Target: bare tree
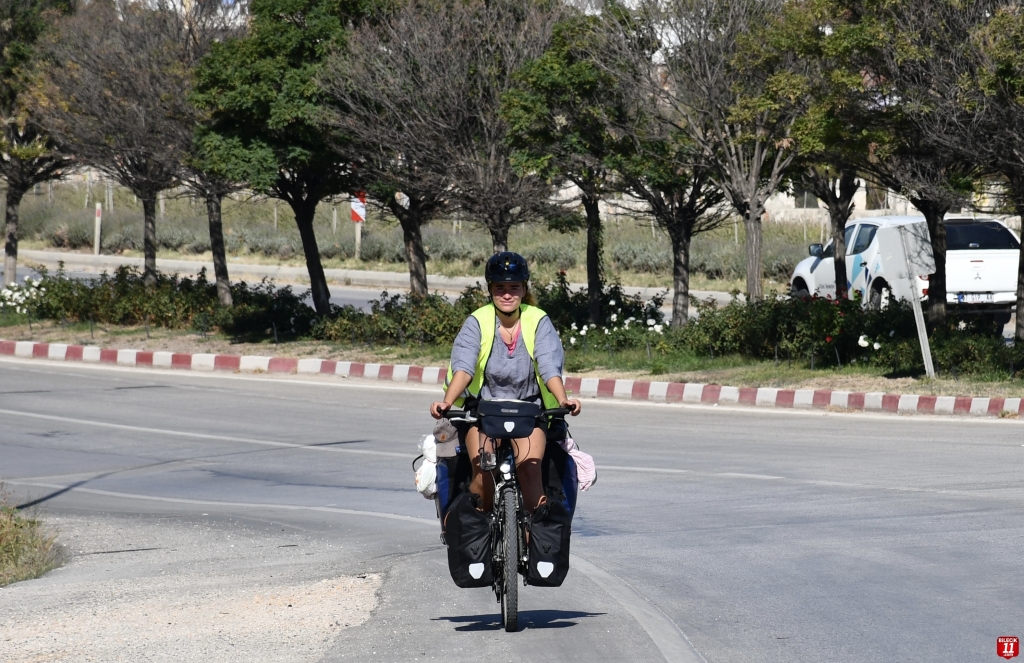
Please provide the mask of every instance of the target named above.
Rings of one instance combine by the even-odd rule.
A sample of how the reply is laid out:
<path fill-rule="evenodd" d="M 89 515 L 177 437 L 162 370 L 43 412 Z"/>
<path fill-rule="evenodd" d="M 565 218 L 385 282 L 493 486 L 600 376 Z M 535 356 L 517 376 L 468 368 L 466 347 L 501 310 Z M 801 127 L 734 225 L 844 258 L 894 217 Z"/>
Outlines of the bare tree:
<path fill-rule="evenodd" d="M 409 197 L 407 207 L 389 199 L 388 206 L 403 223 L 408 246 L 415 246 L 418 225 L 440 211 L 445 203 L 461 209 L 489 230 L 495 251 L 508 249 L 508 231 L 514 223 L 534 220 L 549 211 L 550 185 L 537 175 L 520 172 L 511 165 L 506 123 L 500 115 L 502 95 L 514 86 L 514 73 L 526 62 L 539 56 L 547 45 L 557 12 L 552 6 L 530 0 L 474 0 L 456 3 L 410 2 L 376 18 L 378 25 L 357 30 L 348 55 L 339 55 L 323 81 L 336 101 L 337 114 L 331 123 L 372 146 L 368 167 L 385 189 L 400 190 Z M 378 128 L 354 126 L 363 120 L 382 124 Z M 416 254 L 409 266 L 415 271 Z"/>
<path fill-rule="evenodd" d="M 451 142 L 460 131 L 458 109 L 465 101 L 453 98 L 462 83 L 459 58 L 464 52 L 449 48 L 451 39 L 468 37 L 457 33 L 460 26 L 414 3 L 383 11 L 354 31 L 343 48 L 328 60 L 318 79 L 331 103 L 322 120 L 341 135 L 343 154 L 362 153 L 359 171 L 374 199 L 398 219 L 403 231 L 412 295 L 421 296 L 428 294 L 426 254 L 423 244 L 422 227 L 450 208 L 450 189 L 453 184 Z"/>
<path fill-rule="evenodd" d="M 6 181 L 5 204 L 5 250 L 3 286 L 16 282 L 17 274 L 19 210 L 23 195 L 35 185 L 58 177 L 70 167 L 71 159 L 57 151 L 54 142 L 28 113 L 27 98 L 30 77 L 37 61 L 37 42 L 47 25 L 47 12 L 56 12 L 60 5 L 36 0 L 0 0 L 0 178 Z"/>
<path fill-rule="evenodd" d="M 1000 177 L 1009 195 L 1011 206 L 1024 219 L 1024 108 L 1020 75 L 1023 70 L 1024 22 L 1019 6 L 997 0 L 980 0 L 966 4 L 944 0 L 921 8 L 904 2 L 895 7 L 894 22 L 911 38 L 903 41 L 904 46 L 915 47 L 910 58 L 895 48 L 890 49 L 890 61 L 898 65 L 903 93 L 911 103 L 909 118 L 935 150 L 952 155 L 963 164 L 969 164 Z M 1024 253 L 1022 248 L 1018 269 L 1015 340 L 1024 343 Z"/>
<path fill-rule="evenodd" d="M 715 183 L 715 160 L 689 139 L 689 134 L 679 131 L 669 117 L 673 109 L 659 105 L 659 98 L 648 95 L 645 83 L 647 71 L 634 71 L 634 76 L 619 79 L 623 110 L 612 131 L 618 136 L 617 151 L 606 160 L 615 170 L 619 184 L 626 193 L 646 203 L 645 213 L 655 220 L 671 241 L 673 260 L 673 289 L 672 326 L 682 326 L 688 322 L 691 243 L 694 235 L 720 227 L 728 219 L 728 208 L 723 205 L 725 194 Z"/>
<path fill-rule="evenodd" d="M 688 138 L 713 165 L 712 178 L 730 204 L 744 219 L 747 247 L 747 296 L 756 300 L 762 297 L 761 225 L 766 200 L 777 191 L 794 156 L 795 145 L 789 133 L 804 100 L 805 91 L 791 86 L 780 95 L 780 77 L 801 67 L 795 54 L 760 60 L 745 58 L 745 46 L 781 9 L 783 0 L 643 0 L 636 11 L 637 19 L 649 34 L 638 40 L 636 32 L 622 30 L 620 20 L 610 21 L 610 30 L 621 35 L 609 62 L 631 61 L 629 67 L 648 69 L 647 88 L 665 110 L 660 116 Z M 652 39 L 658 44 L 652 55 L 647 39 Z"/>
<path fill-rule="evenodd" d="M 143 204 L 144 224 L 145 280 L 150 286 L 156 282 L 156 205 L 158 193 L 177 184 L 195 127 L 180 119 L 191 117 L 190 74 L 181 37 L 185 30 L 182 13 L 161 1 L 145 4 L 120 0 L 82 4 L 76 13 L 59 20 L 46 48 L 53 64 L 42 77 L 34 110 L 44 127 L 84 163 L 100 169 L 137 195 Z"/>

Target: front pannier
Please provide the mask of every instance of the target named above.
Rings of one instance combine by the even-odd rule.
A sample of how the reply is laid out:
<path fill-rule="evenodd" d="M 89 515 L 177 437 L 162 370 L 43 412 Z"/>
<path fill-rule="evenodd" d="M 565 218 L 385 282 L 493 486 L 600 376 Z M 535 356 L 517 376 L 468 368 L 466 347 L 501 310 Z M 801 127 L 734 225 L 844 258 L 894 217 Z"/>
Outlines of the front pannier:
<path fill-rule="evenodd" d="M 462 492 L 452 501 L 446 515 L 444 526 L 450 573 L 457 586 L 465 588 L 490 586 L 493 582 L 490 516 L 486 513 L 477 510 L 475 503 L 479 498 L 468 492 Z"/>

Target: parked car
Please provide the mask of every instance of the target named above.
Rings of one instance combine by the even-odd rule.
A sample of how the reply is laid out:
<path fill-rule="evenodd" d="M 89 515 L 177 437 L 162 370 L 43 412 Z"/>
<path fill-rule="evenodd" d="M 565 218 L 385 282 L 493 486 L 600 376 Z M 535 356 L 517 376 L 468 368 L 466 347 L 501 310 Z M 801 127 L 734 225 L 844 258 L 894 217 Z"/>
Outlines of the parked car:
<path fill-rule="evenodd" d="M 963 312 L 987 316 L 993 323 L 1006 324 L 1016 300 L 1017 267 L 1020 243 L 1018 236 L 1002 222 L 993 219 L 950 218 L 945 221 L 947 236 L 946 274 L 947 278 L 947 304 Z M 922 217 L 894 217 L 868 217 L 850 221 L 846 227 L 848 293 L 858 293 L 867 306 L 882 307 L 889 298 L 908 299 L 912 296 L 927 298 L 928 277 L 907 278 L 898 227 L 907 226 L 908 252 L 931 252 L 926 225 Z M 811 255 L 796 266 L 791 281 L 791 291 L 794 296 L 817 295 L 825 297 L 835 296 L 833 242 L 826 245 L 813 244 L 808 248 Z"/>

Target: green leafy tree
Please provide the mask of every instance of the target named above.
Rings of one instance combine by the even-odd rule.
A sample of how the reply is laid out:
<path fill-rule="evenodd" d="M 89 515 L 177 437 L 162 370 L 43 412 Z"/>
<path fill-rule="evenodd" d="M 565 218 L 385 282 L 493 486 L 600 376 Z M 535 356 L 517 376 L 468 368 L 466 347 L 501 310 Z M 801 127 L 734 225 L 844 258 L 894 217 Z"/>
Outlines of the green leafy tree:
<path fill-rule="evenodd" d="M 987 185 L 1003 185 L 1014 210 L 1024 218 L 1024 115 L 1024 17 L 1020 6 L 992 0 L 964 3 L 951 0 L 939 0 L 925 8 L 906 2 L 898 3 L 891 11 L 904 36 L 898 62 L 904 94 L 912 103 L 911 120 L 937 149 L 954 153 L 965 163 L 974 163 L 997 177 Z M 1018 266 L 1017 311 L 1024 309 L 1024 255 L 1023 251 Z M 1018 315 L 1015 330 L 1016 343 L 1024 342 L 1024 316 Z"/>
<path fill-rule="evenodd" d="M 623 110 L 615 79 L 592 59 L 601 22 L 597 16 L 576 15 L 565 19 L 555 26 L 550 47 L 542 56 L 525 64 L 516 75 L 518 85 L 503 96 L 502 114 L 509 126 L 509 141 L 514 148 L 513 161 L 522 171 L 539 173 L 553 181 L 569 181 L 578 188 L 586 219 L 587 245 L 588 305 L 589 321 L 596 324 L 602 322 L 601 297 L 604 285 L 603 264 L 603 230 L 599 203 L 615 186 L 607 161 L 616 151 L 618 144 L 612 125 L 621 119 Z"/>
<path fill-rule="evenodd" d="M 53 140 L 30 114 L 27 103 L 30 86 L 29 78 L 40 57 L 38 42 L 47 27 L 49 14 L 59 15 L 69 11 L 71 5 L 63 0 L 0 0 L 0 177 L 6 182 L 5 203 L 5 253 L 3 285 L 16 282 L 18 250 L 19 207 L 24 194 L 35 185 L 59 177 L 70 164 L 70 159 L 58 151 Z"/>
<path fill-rule="evenodd" d="M 865 128 L 864 105 L 859 103 L 865 89 L 864 77 L 846 65 L 845 53 L 858 50 L 873 37 L 869 26 L 857 21 L 837 20 L 836 5 L 829 0 L 796 0 L 787 3 L 760 40 L 746 42 L 754 58 L 780 59 L 785 54 L 795 54 L 805 65 L 802 71 L 802 83 L 808 91 L 807 102 L 794 122 L 790 133 L 796 144 L 797 155 L 790 169 L 790 183 L 810 192 L 824 204 L 828 212 L 833 243 L 833 260 L 837 298 L 847 297 L 848 277 L 846 267 L 845 227 L 854 209 L 854 197 L 859 188 L 857 165 L 869 154 L 872 136 Z M 788 94 L 788 89 L 779 88 L 773 94 Z"/>
<path fill-rule="evenodd" d="M 329 145 L 318 119 L 322 111 L 323 93 L 315 80 L 331 50 L 343 46 L 352 24 L 365 13 L 366 8 L 360 0 L 255 0 L 250 5 L 250 33 L 244 37 L 217 43 L 197 70 L 194 102 L 211 115 L 199 138 L 210 147 L 228 178 L 247 182 L 255 190 L 284 201 L 292 208 L 303 245 L 315 309 L 322 315 L 330 312 L 330 297 L 313 227 L 316 207 L 325 198 L 358 189 L 359 181 L 352 166 L 358 155 L 346 158 L 338 140 Z"/>

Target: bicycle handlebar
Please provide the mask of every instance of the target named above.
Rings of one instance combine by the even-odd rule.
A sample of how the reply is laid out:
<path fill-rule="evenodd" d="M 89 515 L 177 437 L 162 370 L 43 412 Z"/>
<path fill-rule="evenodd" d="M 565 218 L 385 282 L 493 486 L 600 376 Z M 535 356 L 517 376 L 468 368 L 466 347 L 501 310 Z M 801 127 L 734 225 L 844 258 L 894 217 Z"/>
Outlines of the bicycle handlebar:
<path fill-rule="evenodd" d="M 476 420 L 475 413 L 464 410 L 449 409 L 441 414 L 445 419 L 464 419 L 472 421 Z M 548 410 L 542 411 L 537 418 L 548 417 L 563 417 L 573 412 L 568 408 L 554 408 Z"/>

